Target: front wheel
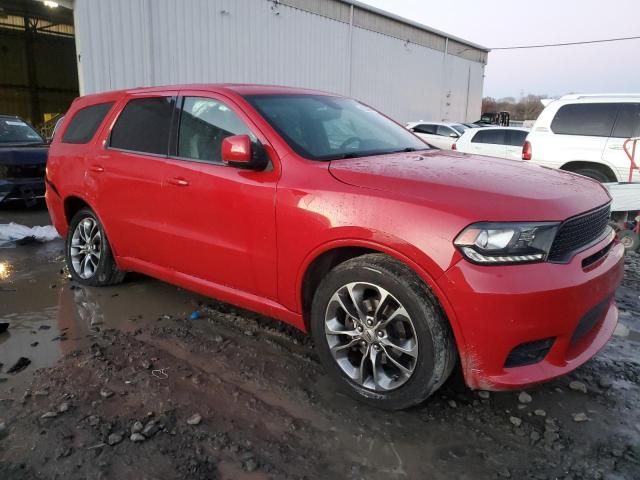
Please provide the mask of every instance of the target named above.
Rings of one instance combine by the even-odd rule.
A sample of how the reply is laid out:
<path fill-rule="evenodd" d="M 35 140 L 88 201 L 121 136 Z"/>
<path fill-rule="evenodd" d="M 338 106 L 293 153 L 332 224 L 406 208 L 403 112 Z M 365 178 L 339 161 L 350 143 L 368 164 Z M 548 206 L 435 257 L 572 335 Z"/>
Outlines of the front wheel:
<path fill-rule="evenodd" d="M 393 410 L 406 408 L 422 402 L 443 384 L 455 365 L 456 353 L 451 329 L 436 300 L 417 276 L 409 268 L 382 254 L 370 254 L 352 259 L 336 267 L 324 278 L 314 296 L 311 314 L 311 330 L 321 360 L 330 375 L 353 397 L 376 407 Z"/>
<path fill-rule="evenodd" d="M 85 208 L 77 212 L 72 218 L 66 241 L 66 260 L 69 271 L 73 279 L 79 283 L 90 286 L 106 286 L 120 283 L 124 278 L 125 273 L 119 270 L 115 263 L 110 245 L 103 228 L 95 213 L 89 209 Z"/>

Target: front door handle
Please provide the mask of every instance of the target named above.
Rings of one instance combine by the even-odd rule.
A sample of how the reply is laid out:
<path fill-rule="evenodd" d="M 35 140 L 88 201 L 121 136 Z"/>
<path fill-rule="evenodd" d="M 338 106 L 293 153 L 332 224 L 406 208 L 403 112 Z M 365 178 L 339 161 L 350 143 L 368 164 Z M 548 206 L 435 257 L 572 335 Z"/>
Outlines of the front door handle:
<path fill-rule="evenodd" d="M 612 150 L 623 150 L 623 145 L 610 145 L 608 148 Z"/>
<path fill-rule="evenodd" d="M 169 183 L 176 186 L 184 187 L 189 186 L 189 182 L 183 178 L 172 178 L 168 180 L 168 184 Z"/>
<path fill-rule="evenodd" d="M 102 173 L 104 172 L 104 168 L 102 166 L 98 165 L 93 165 L 89 168 L 91 172 Z"/>

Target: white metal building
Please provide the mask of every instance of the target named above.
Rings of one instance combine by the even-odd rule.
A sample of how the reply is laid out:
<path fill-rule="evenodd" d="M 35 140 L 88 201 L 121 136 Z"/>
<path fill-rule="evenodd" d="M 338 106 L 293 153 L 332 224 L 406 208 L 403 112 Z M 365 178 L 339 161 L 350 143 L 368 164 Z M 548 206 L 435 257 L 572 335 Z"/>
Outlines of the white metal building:
<path fill-rule="evenodd" d="M 210 82 L 264 83 L 312 88 L 353 96 L 403 122 L 417 119 L 434 120 L 474 121 L 480 117 L 484 69 L 487 59 L 488 49 L 354 1 L 340 0 L 73 0 L 73 5 L 80 90 L 82 94 L 129 87 L 181 83 Z"/>

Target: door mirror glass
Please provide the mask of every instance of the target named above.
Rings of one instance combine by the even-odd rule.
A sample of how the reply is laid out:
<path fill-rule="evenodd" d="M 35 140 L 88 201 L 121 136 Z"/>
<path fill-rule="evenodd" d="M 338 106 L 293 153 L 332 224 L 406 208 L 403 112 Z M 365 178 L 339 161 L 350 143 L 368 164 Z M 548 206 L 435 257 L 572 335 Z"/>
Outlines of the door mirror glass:
<path fill-rule="evenodd" d="M 247 135 L 233 135 L 223 139 L 221 149 L 221 157 L 224 162 L 232 166 L 243 167 L 247 168 L 251 165 L 252 157 L 252 143 L 250 137 Z"/>

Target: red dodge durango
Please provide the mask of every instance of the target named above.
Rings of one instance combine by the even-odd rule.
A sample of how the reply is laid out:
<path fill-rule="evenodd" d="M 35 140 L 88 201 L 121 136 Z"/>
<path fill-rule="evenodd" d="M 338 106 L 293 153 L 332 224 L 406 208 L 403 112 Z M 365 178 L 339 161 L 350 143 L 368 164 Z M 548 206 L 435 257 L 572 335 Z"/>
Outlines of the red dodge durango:
<path fill-rule="evenodd" d="M 581 176 L 514 161 L 477 157 L 433 149 L 394 121 L 354 99 L 315 91 L 268 86 L 236 85 L 181 85 L 111 92 L 79 98 L 74 102 L 51 143 L 46 175 L 46 202 L 57 230 L 66 238 L 66 258 L 72 278 L 83 285 L 102 286 L 121 282 L 128 271 L 137 271 L 281 320 L 312 334 L 319 356 L 329 374 L 354 397 L 381 408 L 400 409 L 422 402 L 445 382 L 458 360 L 469 388 L 495 390 L 516 388 L 548 380 L 573 370 L 594 355 L 612 335 L 618 316 L 614 295 L 623 274 L 623 249 L 608 224 L 610 197 L 601 184 Z"/>

